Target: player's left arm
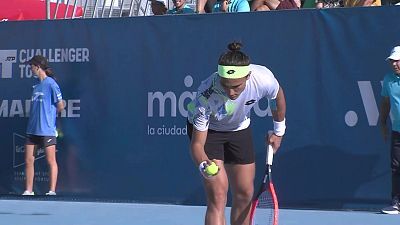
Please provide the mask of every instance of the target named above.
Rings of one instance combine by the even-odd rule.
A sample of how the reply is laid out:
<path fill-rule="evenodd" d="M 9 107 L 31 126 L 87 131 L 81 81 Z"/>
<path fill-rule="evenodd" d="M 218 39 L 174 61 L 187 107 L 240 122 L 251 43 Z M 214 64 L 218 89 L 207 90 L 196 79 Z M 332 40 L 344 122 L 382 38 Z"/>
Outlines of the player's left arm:
<path fill-rule="evenodd" d="M 57 113 L 60 113 L 63 109 L 64 111 L 65 105 L 65 101 L 63 99 L 61 91 L 59 86 L 57 86 L 59 85 L 55 83 L 51 85 L 52 97 L 53 104 L 55 104 L 57 109 Z"/>
<path fill-rule="evenodd" d="M 63 109 L 64 111 L 65 105 L 65 104 L 63 100 L 61 99 L 62 100 L 58 101 L 56 105 L 57 105 L 57 111 L 58 113 L 62 111 Z"/>
<path fill-rule="evenodd" d="M 286 122 L 285 118 L 286 110 L 286 104 L 284 92 L 282 87 L 280 85 L 279 88 L 276 98 L 271 100 L 272 104 L 270 104 L 272 116 L 273 117 L 274 129 L 273 133 L 269 136 L 267 142 L 272 145 L 273 148 L 275 153 L 279 148 L 285 131 L 286 127 L 285 121 Z"/>

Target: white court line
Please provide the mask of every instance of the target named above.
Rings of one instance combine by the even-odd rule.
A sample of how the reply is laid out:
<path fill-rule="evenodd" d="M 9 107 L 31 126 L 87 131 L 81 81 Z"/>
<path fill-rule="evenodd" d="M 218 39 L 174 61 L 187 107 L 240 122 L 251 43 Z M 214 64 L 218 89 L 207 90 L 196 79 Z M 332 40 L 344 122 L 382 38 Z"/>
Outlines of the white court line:
<path fill-rule="evenodd" d="M 0 225 L 204 225 L 203 219 L 205 210 L 205 206 L 190 206 L 159 204 L 116 203 L 84 202 L 48 201 L 22 200 L 0 200 Z M 374 212 L 348 211 L 329 211 L 280 209 L 279 225 L 398 225 L 400 220 L 400 215 L 385 215 Z M 229 213 L 230 207 L 226 209 L 226 217 L 229 218 Z"/>

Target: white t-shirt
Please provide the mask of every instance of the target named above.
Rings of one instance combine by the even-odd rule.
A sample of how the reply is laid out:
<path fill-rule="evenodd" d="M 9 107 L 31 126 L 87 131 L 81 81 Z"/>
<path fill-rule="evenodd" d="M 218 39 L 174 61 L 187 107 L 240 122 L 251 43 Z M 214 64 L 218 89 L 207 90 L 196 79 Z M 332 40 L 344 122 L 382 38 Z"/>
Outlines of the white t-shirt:
<path fill-rule="evenodd" d="M 246 129 L 250 124 L 250 112 L 252 107 L 262 98 L 275 99 L 279 90 L 279 84 L 271 71 L 264 66 L 252 64 L 250 64 L 250 69 L 251 73 L 248 80 L 246 82 L 246 87 L 236 100 L 229 99 L 220 84 L 220 78 L 217 72 L 213 73 L 210 77 L 203 81 L 198 89 L 197 96 L 192 102 L 188 104 L 188 120 L 193 125 L 196 130 L 203 131 L 209 129 L 219 131 L 236 131 Z"/>

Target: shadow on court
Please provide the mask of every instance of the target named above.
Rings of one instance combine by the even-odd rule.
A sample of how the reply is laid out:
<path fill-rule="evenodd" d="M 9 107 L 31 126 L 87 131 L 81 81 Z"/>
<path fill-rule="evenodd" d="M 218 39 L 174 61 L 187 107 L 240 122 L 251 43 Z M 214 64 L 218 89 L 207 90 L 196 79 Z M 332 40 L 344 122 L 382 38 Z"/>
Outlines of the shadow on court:
<path fill-rule="evenodd" d="M 376 207 L 376 204 L 383 205 L 387 202 L 371 199 L 367 196 L 356 197 L 356 193 L 364 184 L 378 178 L 373 172 L 376 165 L 379 155 L 358 155 L 346 153 L 341 149 L 329 146 L 320 146 L 312 145 L 301 148 L 293 149 L 289 151 L 284 151 L 280 154 L 278 154 L 274 162 L 274 178 L 279 199 L 282 206 L 287 207 L 317 208 L 324 209 L 343 209 L 348 204 L 360 205 L 363 209 Z M 389 173 L 380 175 L 389 175 Z M 383 186 L 389 184 L 385 183 Z"/>

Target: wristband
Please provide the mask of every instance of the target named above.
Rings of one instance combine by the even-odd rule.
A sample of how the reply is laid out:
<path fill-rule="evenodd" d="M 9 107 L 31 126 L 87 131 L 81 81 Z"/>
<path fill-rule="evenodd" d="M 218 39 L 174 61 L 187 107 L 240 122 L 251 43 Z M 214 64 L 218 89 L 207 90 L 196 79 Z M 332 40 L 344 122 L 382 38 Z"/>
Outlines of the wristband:
<path fill-rule="evenodd" d="M 208 165 L 207 161 L 204 161 L 200 163 L 198 168 L 199 168 L 200 173 L 201 173 L 204 178 L 208 178 L 212 177 L 212 176 L 205 173 L 205 169 Z"/>
<path fill-rule="evenodd" d="M 283 136 L 285 134 L 286 126 L 285 121 L 286 123 L 286 121 L 285 117 L 282 121 L 278 122 L 277 121 L 273 121 L 274 131 L 273 131 L 275 135 L 279 136 Z"/>

